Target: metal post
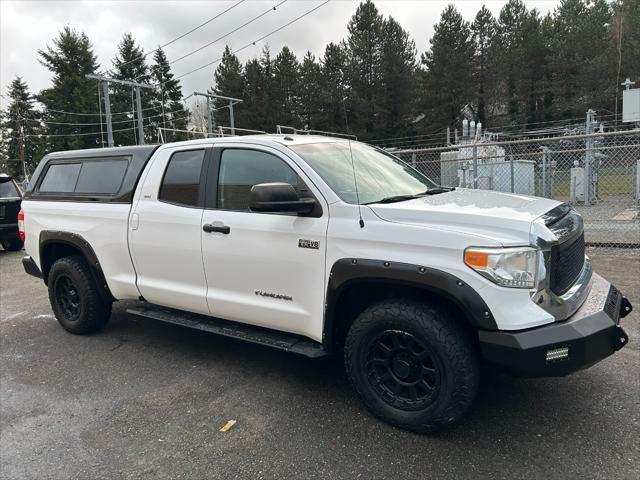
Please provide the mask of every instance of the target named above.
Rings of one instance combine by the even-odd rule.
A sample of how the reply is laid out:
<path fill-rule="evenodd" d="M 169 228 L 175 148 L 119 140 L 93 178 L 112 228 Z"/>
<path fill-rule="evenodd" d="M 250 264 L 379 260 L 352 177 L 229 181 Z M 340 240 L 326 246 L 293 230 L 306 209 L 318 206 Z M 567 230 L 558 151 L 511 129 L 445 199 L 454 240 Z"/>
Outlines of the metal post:
<path fill-rule="evenodd" d="M 107 126 L 108 147 L 113 147 L 114 143 L 112 123 L 112 117 L 110 108 L 109 85 L 109 81 L 103 81 L 103 93 L 105 109 L 105 114 Z"/>
<path fill-rule="evenodd" d="M 547 170 L 547 151 L 543 146 L 542 165 L 542 187 L 541 196 L 546 198 L 547 194 L 546 190 Z"/>
<path fill-rule="evenodd" d="M 211 103 L 211 99 L 210 97 L 206 97 L 207 107 L 207 137 L 211 137 L 212 133 L 213 133 L 212 118 Z"/>
<path fill-rule="evenodd" d="M 231 99 L 229 102 L 230 120 L 231 134 L 235 136 L 235 126 L 234 115 L 234 111 L 233 107 L 234 103 Z"/>
<path fill-rule="evenodd" d="M 109 98 L 109 83 L 115 83 L 134 87 L 136 91 L 136 97 L 138 116 L 139 143 L 144 145 L 144 135 L 142 119 L 142 113 L 140 95 L 140 88 L 145 88 L 152 89 L 156 87 L 147 84 L 143 84 L 133 81 L 121 80 L 94 74 L 86 74 L 85 78 L 95 79 L 103 83 L 105 102 L 105 114 L 107 118 L 108 146 L 114 147 Z"/>
<path fill-rule="evenodd" d="M 138 145 L 145 145 L 144 134 L 143 122 L 141 102 L 140 86 L 135 86 L 136 104 L 137 115 L 138 131 Z"/>
<path fill-rule="evenodd" d="M 477 151 L 477 147 L 474 143 L 473 150 L 473 188 L 476 189 L 478 188 L 478 166 Z"/>
<path fill-rule="evenodd" d="M 585 205 L 591 205 L 593 201 L 592 174 L 593 146 L 593 140 L 591 137 L 587 137 L 585 141 L 585 162 L 584 173 L 585 197 L 584 199 Z M 589 135 L 593 133 L 593 119 L 594 111 L 590 109 L 587 113 L 586 120 L 586 134 Z"/>
<path fill-rule="evenodd" d="M 215 122 L 212 114 L 211 113 L 211 99 L 219 99 L 228 101 L 229 103 L 228 107 L 230 111 L 230 121 L 231 133 L 235 135 L 235 124 L 233 104 L 244 102 L 240 99 L 213 94 L 197 92 L 193 92 L 193 96 L 202 96 L 207 98 L 208 124 L 208 128 L 209 134 L 213 134 L 213 131 L 215 127 Z"/>
<path fill-rule="evenodd" d="M 412 153 L 412 157 L 411 163 L 414 168 L 416 167 L 416 155 L 415 151 L 413 152 Z"/>
<path fill-rule="evenodd" d="M 448 146 L 451 145 L 451 136 L 450 127 L 447 127 L 446 141 L 446 145 Z"/>
<path fill-rule="evenodd" d="M 514 162 L 512 149 L 510 147 L 510 184 L 511 188 L 510 189 L 511 193 L 515 193 L 515 179 Z"/>

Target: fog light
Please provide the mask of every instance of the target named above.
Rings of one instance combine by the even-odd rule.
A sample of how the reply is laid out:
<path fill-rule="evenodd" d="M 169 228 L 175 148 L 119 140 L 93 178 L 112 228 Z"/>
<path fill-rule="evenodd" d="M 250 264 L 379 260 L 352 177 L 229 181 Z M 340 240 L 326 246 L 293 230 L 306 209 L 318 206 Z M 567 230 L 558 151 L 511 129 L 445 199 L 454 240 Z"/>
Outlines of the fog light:
<path fill-rule="evenodd" d="M 569 347 L 561 347 L 559 348 L 551 349 L 546 352 L 546 362 L 550 362 L 568 359 L 569 355 Z"/>

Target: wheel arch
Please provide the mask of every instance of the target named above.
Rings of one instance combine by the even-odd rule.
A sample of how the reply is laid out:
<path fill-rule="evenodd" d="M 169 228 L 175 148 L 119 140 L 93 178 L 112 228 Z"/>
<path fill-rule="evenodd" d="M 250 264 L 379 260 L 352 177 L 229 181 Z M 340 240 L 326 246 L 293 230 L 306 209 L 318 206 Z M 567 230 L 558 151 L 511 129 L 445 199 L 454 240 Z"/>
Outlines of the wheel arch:
<path fill-rule="evenodd" d="M 444 271 L 418 265 L 378 260 L 348 258 L 336 261 L 332 267 L 327 288 L 323 336 L 323 346 L 328 351 L 332 351 L 339 347 L 351 323 L 359 313 L 376 301 L 388 298 L 406 297 L 421 301 L 435 301 L 443 304 L 456 311 L 470 328 L 486 330 L 496 330 L 497 326 L 489 308 L 477 292 L 463 281 Z"/>
<path fill-rule="evenodd" d="M 107 301 L 116 301 L 111 293 L 106 281 L 105 277 L 96 254 L 91 246 L 81 235 L 69 232 L 59 231 L 44 230 L 40 233 L 39 248 L 39 257 L 43 280 L 47 285 L 50 270 L 55 261 L 61 258 L 75 255 L 79 255 L 87 262 L 93 278 L 96 282 L 100 295 Z"/>

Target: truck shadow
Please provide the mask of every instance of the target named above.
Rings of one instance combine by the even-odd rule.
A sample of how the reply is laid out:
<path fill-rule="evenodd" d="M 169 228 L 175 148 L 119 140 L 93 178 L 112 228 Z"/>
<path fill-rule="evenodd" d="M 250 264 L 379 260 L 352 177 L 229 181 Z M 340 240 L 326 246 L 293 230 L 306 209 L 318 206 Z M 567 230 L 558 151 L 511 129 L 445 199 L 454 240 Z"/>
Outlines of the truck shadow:
<path fill-rule="evenodd" d="M 242 392 L 249 385 L 263 385 L 265 389 L 283 389 L 282 399 L 290 394 L 306 404 L 306 408 L 297 408 L 287 412 L 291 422 L 305 422 L 309 412 L 324 411 L 327 403 L 331 403 L 336 421 L 350 423 L 353 428 L 374 431 L 390 440 L 407 434 L 418 441 L 459 442 L 505 442 L 495 448 L 509 448 L 507 443 L 516 430 L 530 436 L 525 442 L 535 441 L 546 435 L 557 437 L 573 436 L 584 433 L 586 422 L 595 428 L 603 439 L 617 439 L 616 422 L 617 415 L 611 410 L 602 410 L 599 394 L 605 396 L 609 387 L 602 379 L 608 373 L 593 369 L 562 379 L 522 379 L 511 377 L 488 367 L 483 368 L 481 386 L 475 404 L 460 422 L 432 436 L 419 436 L 387 425 L 368 414 L 357 398 L 345 375 L 341 354 L 316 360 L 160 322 L 135 318 L 124 313 L 124 307 L 119 307 L 114 320 L 107 329 L 109 335 L 129 339 L 125 349 L 141 342 L 148 348 L 160 349 L 162 357 L 179 359 L 178 363 L 195 364 L 205 368 L 223 370 L 229 378 L 229 387 Z"/>

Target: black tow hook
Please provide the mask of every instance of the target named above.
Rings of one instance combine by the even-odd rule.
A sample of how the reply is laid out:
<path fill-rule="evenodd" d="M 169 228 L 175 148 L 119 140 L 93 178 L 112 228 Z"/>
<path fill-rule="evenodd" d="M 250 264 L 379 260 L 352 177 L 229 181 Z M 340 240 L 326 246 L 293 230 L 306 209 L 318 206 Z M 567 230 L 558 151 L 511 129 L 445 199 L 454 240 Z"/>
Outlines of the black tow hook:
<path fill-rule="evenodd" d="M 623 318 L 630 314 L 633 309 L 633 308 L 627 297 L 623 296 L 621 301 L 620 310 L 620 318 Z"/>
<path fill-rule="evenodd" d="M 629 342 L 628 336 L 624 330 L 620 326 L 616 326 L 614 330 L 612 345 L 615 351 L 619 350 L 625 346 Z"/>

